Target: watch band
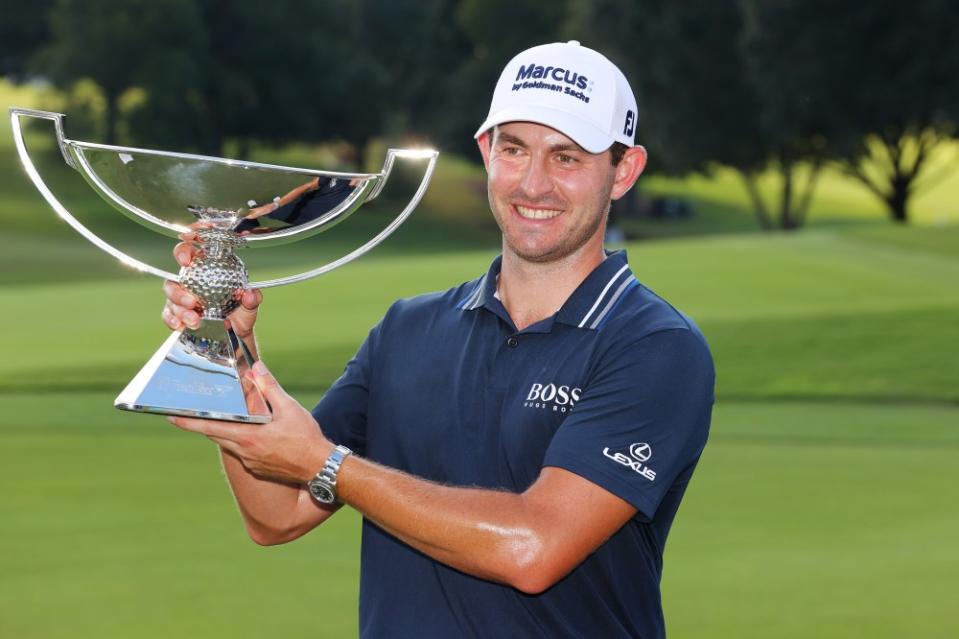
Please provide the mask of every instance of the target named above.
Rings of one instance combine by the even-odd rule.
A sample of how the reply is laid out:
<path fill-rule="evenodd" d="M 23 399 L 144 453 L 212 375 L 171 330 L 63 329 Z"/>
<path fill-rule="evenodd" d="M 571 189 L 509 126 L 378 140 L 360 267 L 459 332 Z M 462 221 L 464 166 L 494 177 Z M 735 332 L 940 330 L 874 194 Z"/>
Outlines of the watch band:
<path fill-rule="evenodd" d="M 340 467 L 343 461 L 353 451 L 346 446 L 338 445 L 333 450 L 327 459 L 322 470 L 317 474 L 323 477 L 326 481 L 334 486 L 336 485 L 336 478 Z"/>
<path fill-rule="evenodd" d="M 334 503 L 336 499 L 336 486 L 338 473 L 343 460 L 353 452 L 345 446 L 337 445 L 326 459 L 324 466 L 308 484 L 310 491 L 314 498 L 323 503 Z M 322 487 L 326 490 L 315 490 Z"/>

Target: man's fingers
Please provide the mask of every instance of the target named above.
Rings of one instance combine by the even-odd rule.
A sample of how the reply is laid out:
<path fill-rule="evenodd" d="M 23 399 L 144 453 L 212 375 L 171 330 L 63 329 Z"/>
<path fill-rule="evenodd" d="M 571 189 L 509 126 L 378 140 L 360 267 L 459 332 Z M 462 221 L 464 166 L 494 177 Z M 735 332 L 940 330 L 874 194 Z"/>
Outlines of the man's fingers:
<path fill-rule="evenodd" d="M 165 280 L 163 286 L 163 291 L 167 298 L 174 304 L 186 307 L 191 309 L 197 306 L 198 301 L 196 297 L 179 284 L 171 280 Z"/>
<path fill-rule="evenodd" d="M 240 379 L 242 388 L 247 404 L 248 411 L 252 414 L 273 414 L 273 412 L 265 399 L 253 380 L 254 375 L 251 371 L 247 371 Z"/>
<path fill-rule="evenodd" d="M 165 324 L 172 330 L 181 330 L 184 326 L 183 321 L 173 313 L 169 305 L 165 305 L 161 313 L 161 317 Z"/>
<path fill-rule="evenodd" d="M 181 306 L 168 301 L 164 307 L 161 317 L 167 325 L 175 330 L 179 330 L 187 326 L 194 329 L 199 327 L 201 322 L 201 318 L 200 314 L 192 309 Z"/>
<path fill-rule="evenodd" d="M 279 419 L 283 410 L 283 406 L 288 403 L 294 401 L 282 388 L 263 362 L 259 359 L 252 368 L 252 377 L 254 382 L 270 405 L 275 419 Z"/>
<path fill-rule="evenodd" d="M 263 302 L 263 296 L 260 289 L 244 289 L 240 300 L 243 307 L 249 310 L 255 310 Z"/>
<path fill-rule="evenodd" d="M 181 307 L 173 306 L 174 312 L 180 321 L 187 326 L 193 329 L 199 328 L 201 323 L 201 317 L 197 312 Z"/>
<path fill-rule="evenodd" d="M 208 437 L 221 439 L 226 441 L 237 442 L 250 435 L 250 426 L 227 422 L 175 416 L 171 416 L 166 419 L 182 430 L 202 434 Z"/>
<path fill-rule="evenodd" d="M 167 299 L 162 316 L 164 322 L 172 329 L 179 330 L 185 326 L 193 328 L 199 327 L 201 318 L 196 297 L 176 282 L 168 280 L 163 283 L 163 289 Z"/>
<path fill-rule="evenodd" d="M 231 440 L 210 435 L 207 435 L 207 438 L 217 444 L 221 448 L 231 454 L 242 462 L 242 458 L 240 455 L 240 448 L 238 444 Z"/>
<path fill-rule="evenodd" d="M 198 250 L 196 246 L 188 242 L 182 242 L 177 244 L 173 252 L 177 263 L 182 267 L 188 266 L 192 261 Z"/>

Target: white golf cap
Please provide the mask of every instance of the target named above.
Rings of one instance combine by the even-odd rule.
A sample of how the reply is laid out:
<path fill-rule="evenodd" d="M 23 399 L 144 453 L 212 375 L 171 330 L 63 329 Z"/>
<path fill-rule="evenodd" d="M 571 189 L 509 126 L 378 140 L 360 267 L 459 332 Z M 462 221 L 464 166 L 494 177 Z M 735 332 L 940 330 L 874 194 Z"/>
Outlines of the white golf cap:
<path fill-rule="evenodd" d="M 515 121 L 535 122 L 556 129 L 571 139 L 588 152 L 595 153 L 603 152 L 616 141 L 633 147 L 637 110 L 636 101 L 628 82 L 622 72 L 605 56 L 574 41 L 536 46 L 518 54 L 505 67 L 496 85 L 489 114 L 474 136 L 478 137 L 497 124 Z"/>

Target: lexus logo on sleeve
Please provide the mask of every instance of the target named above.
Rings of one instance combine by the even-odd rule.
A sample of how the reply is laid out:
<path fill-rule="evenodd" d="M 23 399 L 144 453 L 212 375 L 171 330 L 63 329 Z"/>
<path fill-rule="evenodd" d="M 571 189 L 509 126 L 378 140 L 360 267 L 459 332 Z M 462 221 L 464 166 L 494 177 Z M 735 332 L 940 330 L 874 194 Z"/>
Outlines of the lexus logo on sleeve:
<path fill-rule="evenodd" d="M 630 446 L 630 453 L 633 457 L 642 462 L 646 462 L 651 456 L 651 447 L 646 443 L 637 443 Z"/>
<path fill-rule="evenodd" d="M 651 446 L 647 443 L 635 443 L 629 446 L 629 454 L 618 451 L 611 452 L 609 447 L 603 448 L 603 455 L 615 462 L 631 469 L 638 474 L 644 477 L 650 481 L 654 481 L 657 473 L 645 464 L 652 456 Z"/>

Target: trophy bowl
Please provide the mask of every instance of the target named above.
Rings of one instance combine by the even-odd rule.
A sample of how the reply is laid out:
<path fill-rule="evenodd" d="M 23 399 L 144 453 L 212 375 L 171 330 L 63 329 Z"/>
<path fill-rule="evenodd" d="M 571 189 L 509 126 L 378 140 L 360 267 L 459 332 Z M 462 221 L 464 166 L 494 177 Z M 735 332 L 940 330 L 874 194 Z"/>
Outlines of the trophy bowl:
<path fill-rule="evenodd" d="M 139 412 L 189 416 L 263 424 L 271 419 L 268 403 L 244 376 L 255 361 L 254 355 L 224 322 L 246 288 L 265 288 L 284 285 L 315 277 L 356 259 L 382 242 L 405 221 L 423 198 L 439 156 L 435 150 L 388 149 L 382 170 L 377 173 L 351 173 L 315 170 L 207 156 L 69 140 L 64 134 L 64 114 L 14 107 L 9 110 L 17 154 L 31 181 L 57 214 L 88 241 L 132 268 L 181 284 L 199 300 L 203 312 L 199 328 L 174 331 L 113 402 L 117 408 Z M 100 238 L 71 214 L 46 185 L 30 156 L 23 136 L 22 119 L 51 121 L 61 155 L 105 201 L 128 218 L 160 234 L 175 238 L 187 232 L 199 248 L 192 263 L 174 274 L 134 258 Z M 421 181 L 406 206 L 377 234 L 351 252 L 318 267 L 277 279 L 250 282 L 246 266 L 236 253 L 240 249 L 274 247 L 324 232 L 343 221 L 381 193 L 398 161 L 424 164 Z"/>

